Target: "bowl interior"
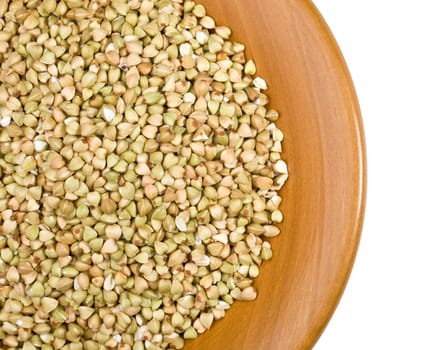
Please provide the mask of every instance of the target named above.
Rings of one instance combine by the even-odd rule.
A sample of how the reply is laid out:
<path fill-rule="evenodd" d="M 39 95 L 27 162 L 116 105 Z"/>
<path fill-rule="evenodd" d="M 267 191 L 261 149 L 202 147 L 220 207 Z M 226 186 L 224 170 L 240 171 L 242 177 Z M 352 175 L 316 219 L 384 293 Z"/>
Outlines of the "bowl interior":
<path fill-rule="evenodd" d="M 351 270 L 360 237 L 365 196 L 365 153 L 360 113 L 352 82 L 341 54 L 328 28 L 310 0 L 275 0 L 254 1 L 244 0 L 200 0 L 219 24 L 226 25 L 233 29 L 234 39 L 246 44 L 248 57 L 254 58 L 258 68 L 258 75 L 264 77 L 270 87 L 271 106 L 282 112 L 279 124 L 285 133 L 284 156 L 288 163 L 290 178 L 283 192 L 285 221 L 281 226 L 282 234 L 273 240 L 274 259 L 263 266 L 256 282 L 259 294 L 256 302 L 234 304 L 223 321 L 217 322 L 211 330 L 197 339 L 186 344 L 186 349 L 275 350 L 311 348 L 325 327 L 341 296 Z"/>

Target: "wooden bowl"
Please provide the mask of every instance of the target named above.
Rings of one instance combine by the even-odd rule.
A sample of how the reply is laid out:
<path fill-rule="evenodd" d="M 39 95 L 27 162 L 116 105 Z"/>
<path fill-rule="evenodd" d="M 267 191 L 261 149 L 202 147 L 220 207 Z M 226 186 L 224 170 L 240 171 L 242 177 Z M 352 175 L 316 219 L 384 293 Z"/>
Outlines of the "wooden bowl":
<path fill-rule="evenodd" d="M 258 300 L 249 303 L 237 302 L 227 313 L 225 319 L 215 323 L 214 327 L 196 340 L 186 343 L 186 350 L 281 350 L 310 349 L 315 343 L 325 327 L 338 303 L 350 274 L 360 238 L 365 200 L 365 151 L 363 130 L 358 103 L 350 76 L 337 44 L 320 14 L 309 0 L 201 0 L 218 24 L 227 25 L 233 29 L 235 39 L 248 45 L 247 55 L 256 61 L 259 75 L 265 78 L 270 86 L 271 105 L 282 113 L 278 124 L 285 133 L 284 154 L 289 166 L 290 177 L 283 192 L 285 221 L 281 226 L 282 235 L 272 241 L 274 254 L 273 260 L 264 264 L 256 283 L 259 293 Z"/>

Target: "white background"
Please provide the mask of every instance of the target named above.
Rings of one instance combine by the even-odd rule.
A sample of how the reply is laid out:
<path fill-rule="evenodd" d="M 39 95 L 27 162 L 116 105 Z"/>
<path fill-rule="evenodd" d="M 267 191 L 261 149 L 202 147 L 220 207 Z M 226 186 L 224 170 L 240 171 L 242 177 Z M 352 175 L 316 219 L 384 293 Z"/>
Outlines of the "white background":
<path fill-rule="evenodd" d="M 329 326 L 314 350 L 412 350 L 429 349 L 429 204 L 429 20 L 429 2 L 425 0 L 335 0 L 314 0 L 337 39 L 351 71 L 360 101 L 365 126 L 368 158 L 368 194 L 366 218 L 359 252 L 351 278 L 341 302 Z"/>

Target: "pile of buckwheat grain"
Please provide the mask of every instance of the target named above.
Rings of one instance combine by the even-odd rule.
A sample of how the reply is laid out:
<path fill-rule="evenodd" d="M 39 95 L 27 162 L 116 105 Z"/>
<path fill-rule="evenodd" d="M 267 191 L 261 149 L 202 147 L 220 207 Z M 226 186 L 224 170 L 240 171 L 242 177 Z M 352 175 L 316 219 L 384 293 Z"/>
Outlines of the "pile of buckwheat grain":
<path fill-rule="evenodd" d="M 181 0 L 24 0 L 12 1 L 0 0 L 0 343 L 2 349 L 45 350 L 115 349 L 126 350 L 182 349 L 185 339 L 192 339 L 209 329 L 214 321 L 222 318 L 235 300 L 254 301 L 257 293 L 251 282 L 258 276 L 260 263 L 272 257 L 271 245 L 264 238 L 279 235 L 279 229 L 272 224 L 283 221 L 278 192 L 287 179 L 287 166 L 281 158 L 283 133 L 274 125 L 279 113 L 267 108 L 266 82 L 256 74 L 255 64 L 244 56 L 244 45 L 229 41 L 231 29 L 216 24 L 201 5 Z"/>

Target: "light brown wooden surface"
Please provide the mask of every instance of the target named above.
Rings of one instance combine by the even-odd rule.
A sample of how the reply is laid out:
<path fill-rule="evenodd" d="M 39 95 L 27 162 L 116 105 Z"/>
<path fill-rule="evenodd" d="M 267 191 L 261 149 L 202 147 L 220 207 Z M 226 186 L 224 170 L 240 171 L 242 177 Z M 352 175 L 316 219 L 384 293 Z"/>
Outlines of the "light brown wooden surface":
<path fill-rule="evenodd" d="M 217 322 L 211 330 L 194 341 L 187 342 L 186 350 L 293 350 L 310 349 L 323 331 L 341 296 L 351 270 L 360 237 L 365 199 L 365 155 L 363 133 L 358 104 L 348 71 L 331 33 L 310 0 L 201 0 L 217 23 L 230 26 L 234 32 L 234 38 L 248 45 L 248 57 L 254 57 L 258 67 L 258 73 L 269 82 L 273 106 L 281 111 L 280 125 L 286 134 L 284 147 L 291 177 L 283 193 L 285 219 L 281 236 L 273 240 L 274 259 L 263 266 L 256 284 L 260 294 L 256 302 L 234 304 L 224 320 Z"/>

